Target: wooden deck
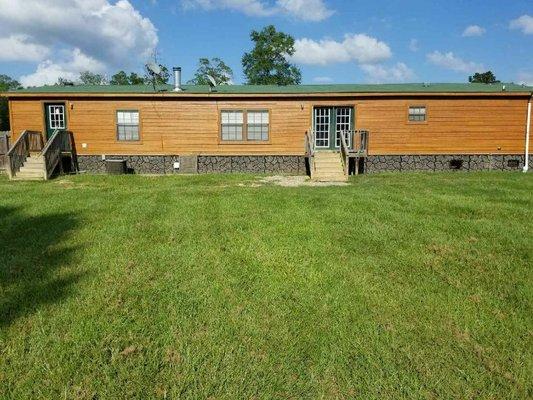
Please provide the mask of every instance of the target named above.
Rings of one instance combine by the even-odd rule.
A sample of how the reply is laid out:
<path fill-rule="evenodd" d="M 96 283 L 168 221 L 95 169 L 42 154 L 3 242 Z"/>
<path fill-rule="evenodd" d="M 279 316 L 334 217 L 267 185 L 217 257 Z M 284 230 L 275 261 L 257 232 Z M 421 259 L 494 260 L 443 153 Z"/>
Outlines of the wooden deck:
<path fill-rule="evenodd" d="M 23 131 L 9 150 L 6 155 L 6 168 L 8 175 L 11 180 L 46 180 L 51 178 L 57 170 L 63 174 L 63 157 L 69 157 L 70 161 L 70 170 L 77 173 L 77 158 L 72 133 L 65 130 L 56 130 L 45 143 L 43 133 L 36 131 Z"/>

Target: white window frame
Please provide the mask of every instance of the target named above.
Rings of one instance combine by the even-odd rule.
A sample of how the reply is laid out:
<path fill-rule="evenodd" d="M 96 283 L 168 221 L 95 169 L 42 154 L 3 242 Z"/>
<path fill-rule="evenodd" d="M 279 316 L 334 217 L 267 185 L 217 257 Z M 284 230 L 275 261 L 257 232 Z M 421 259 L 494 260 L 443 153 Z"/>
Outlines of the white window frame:
<path fill-rule="evenodd" d="M 410 105 L 408 111 L 408 121 L 411 123 L 422 123 L 427 121 L 427 106 L 423 105 Z M 423 117 L 423 119 L 417 119 L 415 118 L 420 118 L 418 117 Z"/>
<path fill-rule="evenodd" d="M 330 135 L 331 113 L 331 107 L 314 107 L 314 118 L 313 125 L 315 132 L 315 148 L 330 148 Z M 317 119 L 319 118 L 327 119 L 327 123 L 320 121 L 320 124 Z M 327 128 L 326 132 L 321 128 L 325 125 Z M 326 136 L 323 136 L 325 132 Z M 319 145 L 320 142 L 323 145 Z M 318 128 L 320 125 L 320 129 Z"/>
<path fill-rule="evenodd" d="M 116 111 L 116 140 L 122 142 L 136 142 L 140 141 L 141 137 L 140 126 L 140 114 L 139 110 L 133 109 L 121 109 Z M 121 138 L 120 127 L 137 127 L 137 137 L 130 139 Z M 130 123 L 120 122 L 119 113 L 137 113 L 136 119 L 136 123 L 132 122 Z"/>
<path fill-rule="evenodd" d="M 265 142 L 269 140 L 270 134 L 270 114 L 269 110 L 260 109 L 256 110 L 247 110 L 245 114 L 246 114 L 246 137 L 248 141 L 259 142 Z M 261 138 L 250 138 L 250 126 L 255 127 L 261 127 Z M 250 114 L 261 114 L 261 120 L 259 123 L 256 121 L 250 122 Z M 263 130 L 266 126 L 266 138 L 263 137 Z M 264 117 L 266 114 L 266 123 Z"/>
<path fill-rule="evenodd" d="M 245 114 L 244 110 L 233 110 L 229 109 L 227 110 L 221 110 L 220 115 L 220 138 L 222 142 L 240 142 L 244 140 L 244 136 L 245 132 L 244 128 Z M 224 138 L 224 127 L 239 128 L 241 129 L 240 138 Z M 231 118 L 230 115 L 237 115 L 240 114 L 240 118 Z M 227 118 L 224 117 L 227 116 Z"/>
<path fill-rule="evenodd" d="M 47 105 L 48 109 L 49 126 L 51 130 L 59 130 L 66 129 L 65 106 L 60 104 L 50 104 L 52 105 Z M 52 118 L 57 115 L 62 116 L 58 119 Z M 58 113 L 55 112 L 56 109 L 61 111 Z"/>

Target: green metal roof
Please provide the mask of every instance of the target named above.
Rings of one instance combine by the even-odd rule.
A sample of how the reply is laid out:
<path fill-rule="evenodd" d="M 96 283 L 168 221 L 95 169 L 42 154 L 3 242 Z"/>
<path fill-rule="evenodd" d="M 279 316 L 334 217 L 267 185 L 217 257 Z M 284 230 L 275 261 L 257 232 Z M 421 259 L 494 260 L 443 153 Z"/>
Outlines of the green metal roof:
<path fill-rule="evenodd" d="M 504 83 L 494 84 L 462 83 L 433 83 L 429 84 L 417 83 L 410 83 L 406 84 L 342 84 L 320 85 L 289 85 L 285 86 L 267 85 L 220 85 L 214 91 L 219 94 L 309 94 L 332 93 L 502 93 L 505 84 L 505 92 L 520 93 L 533 93 L 533 87 L 521 85 Z M 152 85 L 76 85 L 74 86 L 51 86 L 33 87 L 10 91 L 16 93 L 39 94 L 68 93 L 85 94 L 146 94 L 155 93 Z M 183 92 L 173 92 L 173 85 L 161 85 L 157 87 L 157 92 L 164 93 L 172 93 L 177 95 L 181 93 L 200 94 L 210 94 L 210 86 L 183 85 Z"/>

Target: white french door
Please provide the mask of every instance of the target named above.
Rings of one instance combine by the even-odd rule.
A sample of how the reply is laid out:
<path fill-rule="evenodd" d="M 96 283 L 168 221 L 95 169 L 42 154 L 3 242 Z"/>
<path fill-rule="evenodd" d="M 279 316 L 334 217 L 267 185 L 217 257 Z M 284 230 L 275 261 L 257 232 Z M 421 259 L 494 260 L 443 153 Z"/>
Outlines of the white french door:
<path fill-rule="evenodd" d="M 315 147 L 321 149 L 336 149 L 340 148 L 340 136 L 341 132 L 352 131 L 354 124 L 354 111 L 353 107 L 342 106 L 344 107 L 315 107 L 314 110 L 313 121 L 315 136 Z M 351 138 L 348 134 L 347 141 L 348 146 L 351 146 Z"/>

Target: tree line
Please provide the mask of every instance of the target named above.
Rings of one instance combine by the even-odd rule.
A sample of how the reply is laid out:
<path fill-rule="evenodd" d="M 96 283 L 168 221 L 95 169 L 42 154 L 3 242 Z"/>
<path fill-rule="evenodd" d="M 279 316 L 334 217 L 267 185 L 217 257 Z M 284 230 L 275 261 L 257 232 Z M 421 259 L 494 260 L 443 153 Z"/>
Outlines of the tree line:
<path fill-rule="evenodd" d="M 271 24 L 260 31 L 252 31 L 250 36 L 254 46 L 250 52 L 246 52 L 242 58 L 242 65 L 247 84 L 260 85 L 272 84 L 280 85 L 301 84 L 301 71 L 297 66 L 290 63 L 289 58 L 295 51 L 294 47 L 295 41 L 291 35 L 278 31 Z M 157 84 L 167 84 L 170 78 L 169 70 L 166 66 L 159 64 L 162 72 L 154 77 L 147 69 L 142 76 L 134 72 L 118 71 L 108 81 L 105 76 L 87 71 L 82 72 L 76 82 L 60 78 L 56 84 L 61 85 L 73 85 L 77 84 L 94 85 L 130 85 L 151 84 L 155 78 Z M 196 85 L 209 85 L 208 75 L 214 78 L 217 84 L 232 84 L 234 75 L 233 70 L 221 58 L 199 58 L 198 66 L 192 79 L 186 83 Z"/>

